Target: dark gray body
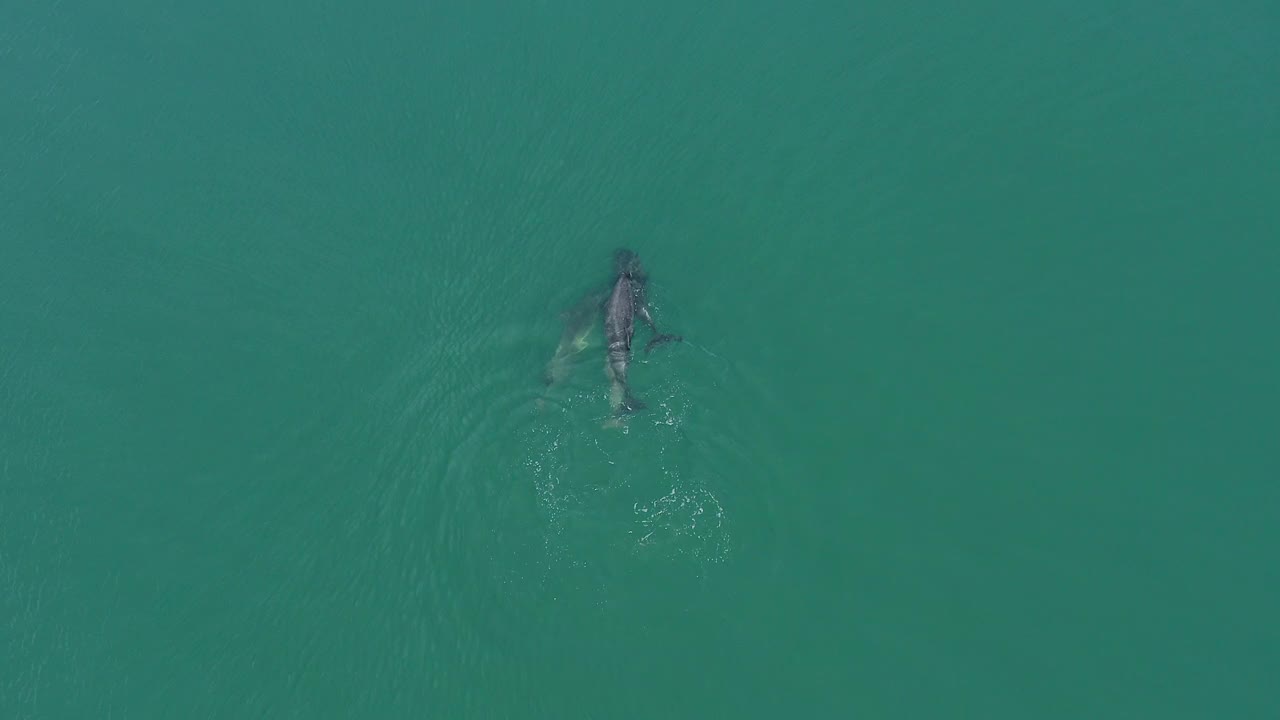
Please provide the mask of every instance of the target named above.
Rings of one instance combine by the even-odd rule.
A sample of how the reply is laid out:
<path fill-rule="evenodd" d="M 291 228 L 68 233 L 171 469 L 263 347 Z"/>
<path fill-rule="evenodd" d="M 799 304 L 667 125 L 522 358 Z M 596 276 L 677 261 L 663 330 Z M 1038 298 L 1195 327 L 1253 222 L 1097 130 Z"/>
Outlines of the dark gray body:
<path fill-rule="evenodd" d="M 645 293 L 646 276 L 636 255 L 628 250 L 619 250 L 615 255 L 617 277 L 604 307 L 604 321 L 607 350 L 606 371 L 612 382 L 611 403 L 616 415 L 645 408 L 644 404 L 632 395 L 628 383 L 627 376 L 635 330 L 635 319 L 638 315 L 655 334 L 646 347 L 646 351 L 663 342 L 680 340 L 679 336 L 659 334 L 647 307 Z"/>
<path fill-rule="evenodd" d="M 637 313 L 637 307 L 643 308 L 643 298 L 636 297 L 642 290 L 642 285 L 628 275 L 620 275 L 616 281 L 605 308 L 605 334 L 607 346 L 607 366 L 611 379 L 627 389 L 627 371 L 631 356 L 631 346 L 634 335 L 634 320 Z M 627 403 L 627 410 L 638 409 Z M 628 390 L 628 399 L 632 399 Z"/>

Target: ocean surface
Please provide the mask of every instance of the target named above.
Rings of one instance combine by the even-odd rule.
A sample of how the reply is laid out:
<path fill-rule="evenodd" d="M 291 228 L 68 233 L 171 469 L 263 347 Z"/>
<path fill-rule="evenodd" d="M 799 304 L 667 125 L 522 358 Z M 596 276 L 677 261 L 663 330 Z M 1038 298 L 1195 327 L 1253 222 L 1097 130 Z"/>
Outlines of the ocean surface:
<path fill-rule="evenodd" d="M 8 0 L 0 4 L 0 718 L 982 718 L 1280 718 L 1280 325 L 1280 10 L 1274 2 L 620 2 L 616 0 L 308 1 Z M 553 387 L 542 383 L 567 311 L 611 279 L 614 249 L 640 253 L 657 326 L 686 340 L 635 354 L 629 382 L 648 408 L 613 428 L 600 326 Z"/>

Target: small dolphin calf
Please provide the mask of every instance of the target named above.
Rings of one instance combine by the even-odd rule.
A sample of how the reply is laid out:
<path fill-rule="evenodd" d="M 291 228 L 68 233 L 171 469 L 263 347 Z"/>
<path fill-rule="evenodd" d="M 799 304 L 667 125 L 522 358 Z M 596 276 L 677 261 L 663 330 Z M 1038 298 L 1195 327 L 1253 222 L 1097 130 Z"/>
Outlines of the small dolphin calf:
<path fill-rule="evenodd" d="M 564 380 L 569 374 L 577 358 L 589 345 L 589 338 L 601 313 L 603 301 L 608 297 L 603 289 L 585 295 L 574 307 L 561 314 L 564 325 L 560 341 L 555 353 L 547 365 L 544 374 L 544 381 L 547 386 L 552 386 Z"/>
<path fill-rule="evenodd" d="M 604 321 L 607 349 L 606 372 L 611 382 L 611 404 L 615 417 L 642 409 L 646 406 L 631 393 L 627 380 L 628 367 L 631 357 L 631 345 L 634 334 L 634 319 L 638 314 L 655 334 L 645 348 L 646 353 L 665 342 L 682 340 L 680 336 L 659 333 L 646 305 L 645 288 L 647 277 L 637 254 L 625 248 L 614 252 L 616 278 L 604 308 Z"/>

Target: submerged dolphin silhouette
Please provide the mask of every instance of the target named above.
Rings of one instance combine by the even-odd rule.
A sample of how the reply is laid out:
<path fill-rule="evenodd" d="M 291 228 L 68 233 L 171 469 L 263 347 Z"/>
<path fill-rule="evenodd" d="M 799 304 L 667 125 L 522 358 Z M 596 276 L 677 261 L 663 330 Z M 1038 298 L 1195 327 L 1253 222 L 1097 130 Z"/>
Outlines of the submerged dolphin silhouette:
<path fill-rule="evenodd" d="M 603 303 L 607 296 L 604 290 L 600 289 L 584 296 L 575 306 L 561 314 L 564 325 L 560 341 L 555 353 L 544 370 L 544 383 L 549 387 L 564 380 L 569 374 L 578 357 L 589 345 L 589 338 L 601 313 Z"/>

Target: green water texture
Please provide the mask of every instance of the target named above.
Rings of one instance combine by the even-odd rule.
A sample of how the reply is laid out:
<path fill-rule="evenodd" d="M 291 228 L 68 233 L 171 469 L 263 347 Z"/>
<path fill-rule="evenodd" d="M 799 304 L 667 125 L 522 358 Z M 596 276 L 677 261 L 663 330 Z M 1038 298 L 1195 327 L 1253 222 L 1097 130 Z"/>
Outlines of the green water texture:
<path fill-rule="evenodd" d="M 0 2 L 0 718 L 1279 718 L 1280 646 L 1280 329 L 1280 10 L 1266 2 L 622 2 L 618 0 L 320 1 L 314 0 Z M 630 383 L 649 408 L 612 429 L 600 329 L 562 384 L 541 384 L 567 309 L 611 277 L 610 252 L 623 245 L 641 254 L 657 324 L 688 341 L 635 356 Z"/>

